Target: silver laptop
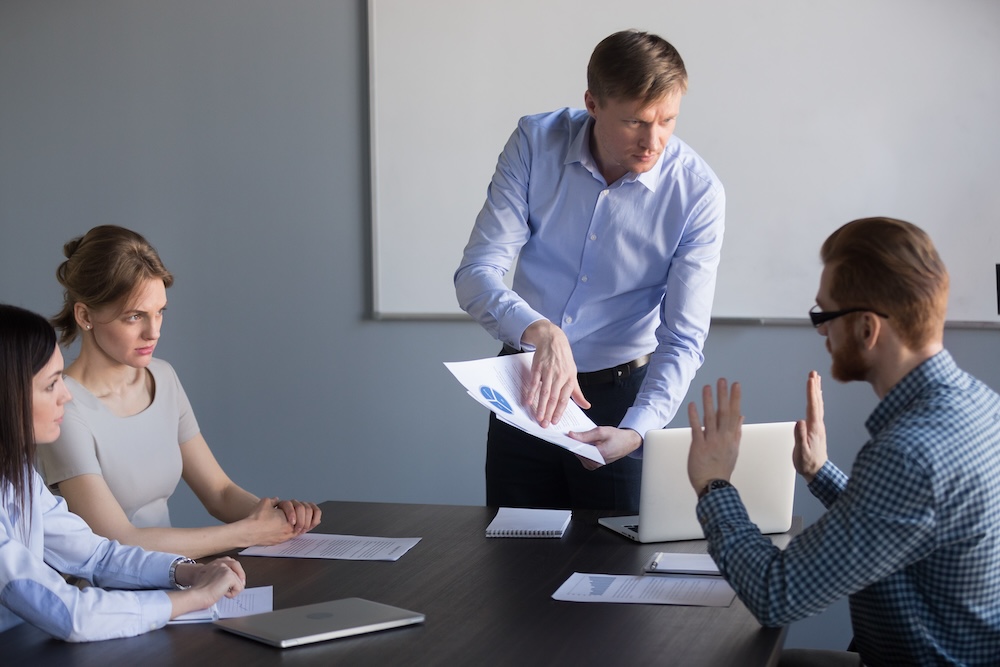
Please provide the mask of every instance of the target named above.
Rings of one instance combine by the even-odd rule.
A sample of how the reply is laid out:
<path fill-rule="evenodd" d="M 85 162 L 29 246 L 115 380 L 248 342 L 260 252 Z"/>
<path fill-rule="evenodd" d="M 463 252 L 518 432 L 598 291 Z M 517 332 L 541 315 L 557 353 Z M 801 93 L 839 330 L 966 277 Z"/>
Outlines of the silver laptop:
<path fill-rule="evenodd" d="M 274 646 L 285 648 L 425 622 L 424 614 L 359 598 L 348 598 L 247 616 L 216 620 L 214 624 L 227 631 Z"/>
<path fill-rule="evenodd" d="M 644 441 L 639 515 L 599 518 L 600 524 L 629 538 L 643 543 L 698 539 L 704 539 L 704 534 L 696 515 L 697 496 L 690 483 L 687 473 L 687 461 L 691 440 L 690 428 L 649 430 Z M 731 481 L 738 491 L 751 519 L 763 533 L 785 533 L 791 526 L 795 479 L 796 475 L 792 461 L 794 442 L 794 422 L 747 424 L 743 426 L 738 460 Z"/>

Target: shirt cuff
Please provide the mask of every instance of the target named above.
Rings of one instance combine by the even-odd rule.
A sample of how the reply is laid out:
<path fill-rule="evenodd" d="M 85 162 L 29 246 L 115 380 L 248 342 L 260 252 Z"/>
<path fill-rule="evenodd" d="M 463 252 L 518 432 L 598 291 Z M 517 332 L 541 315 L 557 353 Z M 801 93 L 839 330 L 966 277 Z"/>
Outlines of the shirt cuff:
<path fill-rule="evenodd" d="M 650 430 L 663 428 L 663 425 L 658 424 L 656 415 L 643 407 L 632 406 L 628 408 L 624 417 L 617 427 L 623 429 L 627 428 L 636 431 L 644 441 L 646 433 Z"/>
<path fill-rule="evenodd" d="M 716 543 L 732 530 L 750 522 L 749 516 L 736 488 L 732 486 L 713 490 L 699 498 L 696 508 L 697 517 L 708 540 Z"/>
<path fill-rule="evenodd" d="M 827 507 L 833 503 L 847 482 L 847 475 L 828 459 L 808 485 L 809 491 Z"/>
<path fill-rule="evenodd" d="M 157 591 L 144 591 L 142 603 L 140 607 L 142 615 L 142 626 L 147 630 L 153 630 L 164 627 L 170 620 L 173 612 L 172 601 L 165 591 L 159 590 Z"/>
<path fill-rule="evenodd" d="M 173 589 L 170 579 L 170 571 L 172 566 L 175 561 L 186 558 L 185 556 L 178 554 L 173 554 L 165 552 L 150 552 L 150 559 L 156 562 L 156 566 L 150 569 L 151 572 L 155 572 L 155 585 L 160 588 L 165 589 Z"/>
<path fill-rule="evenodd" d="M 505 323 L 501 330 L 500 341 L 515 349 L 519 349 L 525 352 L 534 351 L 534 345 L 522 345 L 521 341 L 525 330 L 532 324 L 538 321 L 547 319 L 529 307 L 525 306 L 516 310 L 505 317 Z"/>

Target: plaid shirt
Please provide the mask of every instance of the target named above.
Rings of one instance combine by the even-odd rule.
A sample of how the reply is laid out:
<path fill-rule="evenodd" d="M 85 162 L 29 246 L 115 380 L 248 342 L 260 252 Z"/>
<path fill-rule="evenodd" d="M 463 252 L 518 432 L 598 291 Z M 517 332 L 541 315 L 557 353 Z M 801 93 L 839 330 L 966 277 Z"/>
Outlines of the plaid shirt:
<path fill-rule="evenodd" d="M 1000 396 L 956 366 L 948 351 L 942 351 L 913 370 L 885 396 L 865 424 L 871 437 L 858 454 L 850 479 L 829 460 L 808 487 L 829 511 L 790 542 L 784 552 L 775 547 L 751 523 L 735 488 L 714 490 L 698 502 L 698 515 L 709 543 L 709 551 L 740 598 L 764 626 L 781 626 L 821 611 L 836 600 L 848 594 L 856 645 L 866 665 L 1000 665 Z"/>

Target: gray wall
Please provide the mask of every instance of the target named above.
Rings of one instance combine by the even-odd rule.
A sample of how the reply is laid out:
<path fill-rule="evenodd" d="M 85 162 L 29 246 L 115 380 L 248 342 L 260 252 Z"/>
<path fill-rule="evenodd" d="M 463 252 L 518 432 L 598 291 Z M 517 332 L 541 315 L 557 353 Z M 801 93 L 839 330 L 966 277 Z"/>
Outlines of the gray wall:
<path fill-rule="evenodd" d="M 468 398 L 441 363 L 490 355 L 499 346 L 469 322 L 376 322 L 366 318 L 370 292 L 368 220 L 365 4 L 362 0 L 174 0 L 170 2 L 5 0 L 0 5 L 0 299 L 52 315 L 62 298 L 54 276 L 64 242 L 100 223 L 122 223 L 147 235 L 176 276 L 158 355 L 175 364 L 194 406 L 204 434 L 227 472 L 252 492 L 302 498 L 458 504 L 482 504 L 486 412 Z M 744 382 L 747 421 L 795 419 L 803 414 L 806 371 L 829 368 L 822 341 L 809 327 L 714 326 L 696 387 L 723 374 Z M 847 467 L 865 437 L 861 423 L 876 401 L 867 386 L 829 383 L 824 391 L 833 460 Z M 946 342 L 961 364 L 994 386 L 1000 386 L 998 332 L 986 330 L 949 330 Z M 788 645 L 844 647 L 850 635 L 844 603 L 792 627 Z M 199 525 L 211 520 L 185 487 L 170 502 L 177 525 Z M 795 511 L 812 521 L 821 510 L 800 485 Z M 419 174 L 415 174 L 447 192 L 447 174 Z"/>

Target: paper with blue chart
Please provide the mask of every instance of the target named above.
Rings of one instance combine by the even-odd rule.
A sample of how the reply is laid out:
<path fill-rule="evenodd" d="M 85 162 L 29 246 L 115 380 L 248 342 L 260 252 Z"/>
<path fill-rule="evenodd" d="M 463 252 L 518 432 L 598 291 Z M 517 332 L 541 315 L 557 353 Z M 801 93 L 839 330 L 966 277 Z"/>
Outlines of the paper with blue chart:
<path fill-rule="evenodd" d="M 527 433 L 603 465 L 605 461 L 599 450 L 595 446 L 575 440 L 565 434 L 569 431 L 582 432 L 596 428 L 596 424 L 571 400 L 558 423 L 543 429 L 536 421 L 530 408 L 522 402 L 523 390 L 529 380 L 533 352 L 528 352 L 463 362 L 445 362 L 445 366 L 466 388 L 471 397 L 495 413 L 499 419 Z"/>
<path fill-rule="evenodd" d="M 591 602 L 729 607 L 735 597 L 735 592 L 722 577 L 668 577 L 582 573 L 574 572 L 551 597 L 556 600 L 574 602 Z"/>

